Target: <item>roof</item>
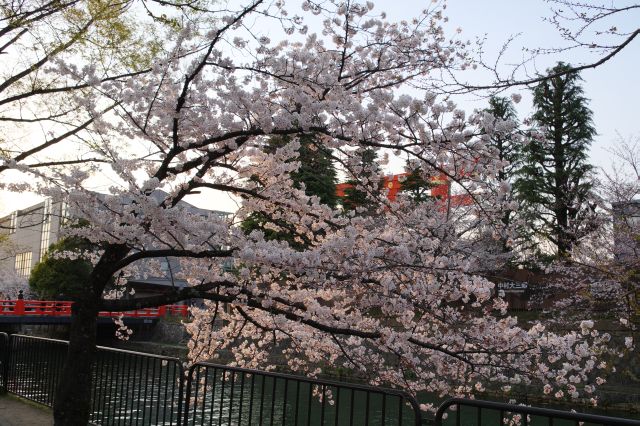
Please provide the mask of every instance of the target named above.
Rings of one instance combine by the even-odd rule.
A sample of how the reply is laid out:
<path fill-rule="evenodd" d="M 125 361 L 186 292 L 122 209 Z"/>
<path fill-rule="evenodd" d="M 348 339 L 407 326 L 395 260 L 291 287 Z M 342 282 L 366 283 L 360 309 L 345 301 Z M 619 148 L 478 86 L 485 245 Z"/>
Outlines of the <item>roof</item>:
<path fill-rule="evenodd" d="M 133 278 L 128 280 L 128 284 L 146 284 L 154 286 L 170 287 L 174 287 L 180 289 L 187 287 L 188 283 L 184 280 L 177 279 L 172 282 L 170 279 L 164 278 L 153 278 L 139 279 Z"/>

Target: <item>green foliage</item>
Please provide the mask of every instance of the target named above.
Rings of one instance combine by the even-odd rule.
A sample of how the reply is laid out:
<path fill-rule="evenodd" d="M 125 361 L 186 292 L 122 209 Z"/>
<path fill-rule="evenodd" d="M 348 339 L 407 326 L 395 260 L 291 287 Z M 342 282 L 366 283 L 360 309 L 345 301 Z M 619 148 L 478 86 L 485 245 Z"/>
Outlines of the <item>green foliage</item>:
<path fill-rule="evenodd" d="M 494 147 L 497 153 L 499 160 L 509 162 L 509 164 L 500 170 L 498 174 L 499 181 L 510 181 L 514 176 L 514 171 L 518 168 L 521 151 L 521 147 L 516 138 L 518 130 L 516 126 L 511 132 L 497 132 L 492 135 L 489 141 L 490 145 Z M 486 111 L 495 117 L 496 121 L 511 121 L 518 124 L 517 113 L 511 100 L 505 97 L 491 97 L 489 100 L 489 107 Z"/>
<path fill-rule="evenodd" d="M 125 6 L 121 3 L 107 0 L 85 0 L 63 9 L 63 15 L 68 24 L 67 37 L 78 39 L 78 46 L 76 52 L 94 64 L 99 64 L 103 70 L 114 72 L 114 67 L 122 67 L 121 71 L 140 71 L 150 66 L 153 60 L 161 50 L 162 44 L 162 31 L 176 31 L 180 30 L 180 24 L 175 17 L 167 17 L 166 13 L 158 16 L 148 14 L 152 21 L 161 25 L 145 24 L 140 22 L 140 17 L 131 13 L 130 7 Z M 90 21 L 91 25 L 86 30 L 82 30 Z"/>
<path fill-rule="evenodd" d="M 354 210 L 359 207 L 364 210 L 362 213 L 372 212 L 376 209 L 377 205 L 374 200 L 371 199 L 366 192 L 357 187 L 358 180 L 351 180 L 346 183 L 353 185 L 345 191 L 345 195 L 341 200 L 344 210 L 347 211 Z M 362 172 L 359 174 L 361 178 L 366 178 L 371 179 L 374 174 L 373 171 L 377 169 L 377 153 L 372 149 L 367 149 L 361 150 L 360 157 Z M 382 182 L 379 182 L 377 190 L 381 188 Z"/>
<path fill-rule="evenodd" d="M 430 191 L 435 185 L 427 179 L 425 179 L 419 169 L 416 169 L 409 173 L 402 184 L 401 191 L 409 196 L 415 203 L 428 201 L 433 198 L 430 193 Z"/>
<path fill-rule="evenodd" d="M 304 135 L 298 139 L 300 143 L 299 154 L 297 160 L 300 164 L 299 168 L 290 174 L 294 187 L 298 189 L 304 188 L 306 195 L 318 197 L 322 203 L 334 208 L 337 203 L 336 187 L 337 173 L 331 157 L 332 153 L 321 144 L 315 135 Z M 275 219 L 262 212 L 254 212 L 240 225 L 246 234 L 256 229 L 262 230 L 267 240 L 275 240 L 286 241 L 293 247 L 300 249 L 310 246 L 311 242 L 306 236 L 296 235 L 294 226 L 280 219 Z M 264 148 L 266 152 L 273 152 L 278 148 L 290 143 L 290 138 L 286 137 L 270 138 L 268 143 Z"/>
<path fill-rule="evenodd" d="M 46 299 L 61 297 L 73 299 L 87 286 L 92 267 L 89 261 L 82 257 L 81 253 L 96 249 L 89 241 L 74 237 L 69 237 L 52 244 L 41 260 L 32 270 L 29 280 L 29 286 L 40 298 Z M 78 258 L 73 259 L 65 258 L 56 258 L 55 254 L 61 252 L 73 252 L 79 254 Z"/>
<path fill-rule="evenodd" d="M 247 217 L 240 225 L 243 231 L 248 234 L 254 230 L 259 230 L 263 232 L 266 240 L 270 241 L 275 240 L 287 242 L 290 246 L 298 249 L 302 249 L 309 246 L 312 243 L 304 236 L 300 235 L 296 235 L 295 227 L 285 221 L 279 219 L 275 219 L 263 212 L 254 212 Z"/>
<path fill-rule="evenodd" d="M 578 239 L 589 231 L 588 218 L 595 207 L 589 203 L 593 185 L 591 175 L 593 167 L 588 162 L 588 150 L 596 132 L 592 122 L 592 114 L 580 83 L 581 79 L 576 72 L 542 81 L 533 91 L 534 97 L 534 112 L 533 117 L 543 137 L 533 137 L 523 150 L 522 167 L 520 167 L 515 185 L 531 235 L 550 242 L 557 248 L 557 254 L 561 257 L 565 257 Z M 560 63 L 548 73 L 556 73 L 568 70 L 571 66 Z"/>
<path fill-rule="evenodd" d="M 494 125 L 501 125 L 506 122 L 512 122 L 516 125 L 510 131 L 505 128 L 493 133 L 492 134 L 488 144 L 495 150 L 499 161 L 509 163 L 499 170 L 497 176 L 499 186 L 504 183 L 513 184 L 517 171 L 521 164 L 522 147 L 517 137 L 519 130 L 517 126 L 518 122 L 517 113 L 511 99 L 504 97 L 494 97 L 489 98 L 489 106 L 485 111 L 495 117 Z M 511 224 L 516 212 L 510 209 L 505 209 L 500 221 L 506 230 Z M 506 253 L 510 250 L 507 235 L 501 235 L 501 250 Z M 513 191 L 504 195 L 505 202 L 513 200 Z M 520 239 L 524 241 L 530 241 L 527 239 Z"/>
<path fill-rule="evenodd" d="M 291 174 L 294 185 L 297 189 L 301 189 L 301 184 L 304 184 L 306 194 L 310 196 L 314 195 L 319 197 L 321 202 L 333 208 L 336 206 L 338 198 L 336 194 L 337 172 L 331 157 L 331 151 L 326 149 L 318 142 L 317 138 L 311 135 L 305 135 L 300 138 L 299 160 L 300 164 L 299 169 Z"/>

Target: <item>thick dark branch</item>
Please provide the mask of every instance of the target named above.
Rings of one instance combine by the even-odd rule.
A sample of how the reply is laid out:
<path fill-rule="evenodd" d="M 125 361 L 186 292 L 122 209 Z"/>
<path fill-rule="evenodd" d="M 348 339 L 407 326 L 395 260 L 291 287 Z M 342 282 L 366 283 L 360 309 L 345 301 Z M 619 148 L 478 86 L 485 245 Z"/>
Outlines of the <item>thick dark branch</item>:
<path fill-rule="evenodd" d="M 2 105 L 21 100 L 34 96 L 68 92 L 83 89 L 90 87 L 89 83 L 83 83 L 70 86 L 54 87 L 50 88 L 36 89 L 9 97 L 0 100 L 0 105 Z M 138 76 L 149 72 L 151 69 L 147 69 L 139 71 L 121 74 L 104 78 L 99 81 L 103 82 L 114 81 L 125 78 Z"/>
<path fill-rule="evenodd" d="M 242 194 L 247 195 L 258 198 L 264 200 L 268 200 L 268 198 L 260 194 L 254 190 L 243 188 L 230 185 L 204 182 L 200 182 L 194 184 L 191 189 L 200 188 L 208 188 L 238 194 Z"/>
<path fill-rule="evenodd" d="M 114 271 L 119 270 L 137 261 L 144 259 L 172 257 L 206 258 L 225 258 L 230 256 L 234 253 L 235 249 L 221 250 L 206 250 L 197 252 L 188 250 L 174 249 L 160 249 L 156 250 L 149 250 L 139 251 L 131 254 L 114 265 Z"/>
<path fill-rule="evenodd" d="M 193 70 L 186 78 L 181 93 L 176 102 L 176 116 L 173 120 L 172 136 L 174 147 L 179 146 L 178 142 L 179 136 L 179 119 L 178 115 L 182 110 L 186 102 L 191 83 L 201 72 L 206 65 L 208 59 L 217 43 L 224 33 L 243 19 L 248 14 L 254 10 L 264 0 L 257 0 L 251 5 L 247 7 L 219 30 L 216 33 L 209 45 L 207 50 L 202 59 Z"/>
<path fill-rule="evenodd" d="M 174 147 L 163 161 L 163 162 L 154 176 L 160 180 L 163 180 L 172 173 L 177 173 L 177 170 L 170 165 L 174 158 L 185 151 L 199 149 L 203 148 L 214 143 L 232 140 L 236 141 L 236 148 L 232 148 L 226 147 L 217 152 L 208 153 L 206 156 L 201 156 L 192 160 L 182 164 L 180 172 L 188 171 L 203 164 L 207 161 L 215 160 L 221 158 L 238 149 L 252 137 L 271 135 L 283 136 L 313 132 L 319 132 L 324 134 L 328 134 L 325 128 L 321 127 L 311 127 L 306 130 L 298 127 L 294 127 L 286 129 L 274 129 L 268 133 L 259 128 L 252 128 L 244 130 L 231 131 L 217 136 L 208 137 L 199 142 L 186 147 Z M 339 138 L 338 136 L 332 135 L 332 137 Z"/>
<path fill-rule="evenodd" d="M 254 319 L 244 310 L 240 307 L 236 307 L 238 312 L 239 312 L 244 319 L 258 328 L 264 331 L 268 332 L 272 332 L 275 330 L 274 329 L 263 325 L 259 323 Z"/>
<path fill-rule="evenodd" d="M 28 32 L 27 28 L 22 30 L 6 43 L 0 47 L 0 53 L 4 52 L 6 48 L 17 41 L 20 37 Z"/>
<path fill-rule="evenodd" d="M 79 0 L 75 0 L 65 3 L 56 0 L 52 0 L 33 9 L 28 11 L 10 14 L 8 10 L 1 21 L 7 21 L 10 23 L 1 29 L 0 30 L 0 37 L 4 36 L 9 33 L 21 27 L 26 27 L 32 24 L 56 13 L 61 12 L 79 2 Z"/>
<path fill-rule="evenodd" d="M 26 167 L 31 168 L 47 167 L 60 166 L 80 164 L 89 163 L 110 163 L 110 161 L 104 159 L 96 158 L 86 158 L 88 159 L 67 160 L 59 161 L 39 162 L 26 165 Z"/>
<path fill-rule="evenodd" d="M 205 283 L 192 287 L 177 289 L 169 293 L 151 296 L 129 300 L 125 299 L 110 299 L 101 301 L 101 309 L 111 312 L 121 312 L 156 307 L 179 302 L 190 299 L 201 298 L 205 295 L 207 299 L 222 302 L 229 303 L 235 301 L 235 296 L 223 295 L 208 292 L 211 290 L 221 286 L 232 286 L 237 284 L 229 281 L 218 281 Z"/>

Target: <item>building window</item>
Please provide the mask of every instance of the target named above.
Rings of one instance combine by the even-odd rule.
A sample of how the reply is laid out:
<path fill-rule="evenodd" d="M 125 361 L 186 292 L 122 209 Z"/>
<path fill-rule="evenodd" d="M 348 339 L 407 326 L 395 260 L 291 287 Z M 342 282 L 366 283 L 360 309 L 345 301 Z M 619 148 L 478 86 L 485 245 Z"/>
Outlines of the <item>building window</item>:
<path fill-rule="evenodd" d="M 41 238 L 40 251 L 40 255 L 39 259 L 42 259 L 49 246 L 51 237 L 51 199 L 47 199 L 44 203 L 43 216 L 43 220 Z"/>
<path fill-rule="evenodd" d="M 16 254 L 15 263 L 15 269 L 17 274 L 22 277 L 28 278 L 30 274 L 32 262 L 32 252 L 24 252 Z"/>
<path fill-rule="evenodd" d="M 17 226 L 17 211 L 15 211 L 11 213 L 10 220 L 10 228 L 9 233 L 12 234 L 16 232 Z"/>
<path fill-rule="evenodd" d="M 61 207 L 60 224 L 61 226 L 66 224 L 69 218 L 68 219 L 69 211 L 69 207 L 68 203 L 63 201 L 62 203 L 61 201 Z"/>

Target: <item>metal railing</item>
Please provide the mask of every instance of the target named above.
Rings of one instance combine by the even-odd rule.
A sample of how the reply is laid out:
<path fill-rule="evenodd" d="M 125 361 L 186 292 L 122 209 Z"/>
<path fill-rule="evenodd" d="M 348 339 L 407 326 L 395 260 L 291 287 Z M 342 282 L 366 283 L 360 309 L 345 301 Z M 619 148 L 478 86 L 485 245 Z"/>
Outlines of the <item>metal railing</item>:
<path fill-rule="evenodd" d="M 0 382 L 0 393 L 7 393 L 7 385 L 6 381 L 9 362 L 8 355 L 9 357 L 9 334 L 0 331 L 0 375 L 1 373 Z"/>
<path fill-rule="evenodd" d="M 162 425 L 179 425 L 181 415 L 184 372 L 180 360 L 176 358 L 102 347 L 98 347 L 98 355 L 93 378 L 93 406 L 92 421 L 98 424 L 113 424 L 122 420 L 123 424 Z"/>
<path fill-rule="evenodd" d="M 7 391 L 43 405 L 52 406 L 54 401 L 54 394 L 67 352 L 67 343 L 63 341 L 20 335 L 11 335 L 9 349 L 9 359 L 6 379 L 7 383 Z"/>
<path fill-rule="evenodd" d="M 91 421 L 95 424 L 152 425 L 179 425 L 182 407 L 183 379 L 184 373 L 180 360 L 175 358 L 98 346 L 93 372 L 92 405 Z M 47 406 L 53 406 L 56 387 L 62 370 L 69 342 L 59 340 L 19 335 L 12 335 L 10 339 L 9 360 L 6 378 L 8 391 L 19 396 Z"/>
<path fill-rule="evenodd" d="M 203 362 L 192 365 L 186 378 L 180 361 L 174 358 L 98 346 L 93 375 L 91 423 L 102 425 L 182 425 L 187 426 L 222 425 L 365 426 L 417 426 L 426 424 L 415 398 L 402 391 L 226 366 Z M 51 407 L 68 348 L 67 341 L 28 336 L 0 334 L 0 387 L 14 394 Z M 635 420 L 478 400 L 449 399 L 439 407 L 435 420 L 436 425 L 548 425 L 554 426 L 592 424 L 619 426 L 640 426 L 640 421 Z M 452 406 L 457 410 L 444 421 Z"/>
<path fill-rule="evenodd" d="M 184 425 L 290 425 L 294 426 L 321 425 L 380 425 L 421 426 L 421 417 L 418 404 L 412 396 L 401 391 L 347 383 L 314 379 L 291 375 L 225 366 L 204 362 L 193 365 L 189 370 L 185 398 Z"/>
<path fill-rule="evenodd" d="M 479 400 L 471 400 L 459 398 L 454 398 L 445 401 L 439 407 L 436 414 L 435 426 L 441 426 L 445 424 L 453 424 L 457 426 L 461 425 L 461 417 L 465 420 L 464 425 L 493 425 L 500 426 L 513 424 L 520 425 L 542 425 L 557 426 L 565 424 L 578 425 L 635 426 L 640 426 L 640 421 L 636 420 L 573 412 L 552 409 Z M 455 414 L 446 422 L 444 421 L 445 415 L 452 407 L 456 407 Z"/>

